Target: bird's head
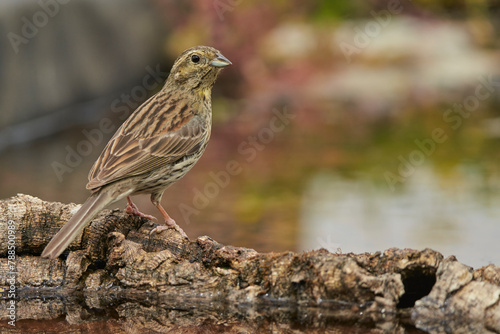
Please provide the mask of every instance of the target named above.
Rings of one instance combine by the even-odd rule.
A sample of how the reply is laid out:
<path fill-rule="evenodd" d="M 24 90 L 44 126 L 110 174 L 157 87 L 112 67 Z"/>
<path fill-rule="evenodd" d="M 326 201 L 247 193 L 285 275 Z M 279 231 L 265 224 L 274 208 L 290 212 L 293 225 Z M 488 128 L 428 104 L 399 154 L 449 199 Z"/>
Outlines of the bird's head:
<path fill-rule="evenodd" d="M 197 46 L 188 49 L 181 53 L 175 62 L 168 78 L 166 86 L 172 86 L 178 89 L 197 91 L 203 94 L 210 94 L 210 90 L 214 84 L 218 75 L 222 68 L 232 63 L 217 50 L 211 47 L 205 46 Z"/>

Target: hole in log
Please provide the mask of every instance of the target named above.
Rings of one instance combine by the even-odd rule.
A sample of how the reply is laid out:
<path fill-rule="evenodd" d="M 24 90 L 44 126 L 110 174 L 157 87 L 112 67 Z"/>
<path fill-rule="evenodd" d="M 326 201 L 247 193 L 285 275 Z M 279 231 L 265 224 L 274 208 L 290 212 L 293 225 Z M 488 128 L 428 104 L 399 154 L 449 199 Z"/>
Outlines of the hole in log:
<path fill-rule="evenodd" d="M 403 283 L 405 292 L 401 297 L 398 303 L 397 308 L 406 308 L 413 307 L 416 301 L 420 299 L 429 294 L 436 281 L 435 271 L 424 270 L 426 268 L 413 268 L 415 269 L 406 270 L 401 273 Z"/>

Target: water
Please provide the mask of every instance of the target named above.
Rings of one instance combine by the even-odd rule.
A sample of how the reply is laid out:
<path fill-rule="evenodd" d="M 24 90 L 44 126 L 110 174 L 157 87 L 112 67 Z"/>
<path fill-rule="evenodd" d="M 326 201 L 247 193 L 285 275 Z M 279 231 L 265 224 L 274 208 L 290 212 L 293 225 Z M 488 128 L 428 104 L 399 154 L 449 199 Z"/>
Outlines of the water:
<path fill-rule="evenodd" d="M 500 207 L 497 203 L 500 199 L 499 193 L 485 193 L 477 174 L 472 170 L 463 168 L 453 177 L 445 178 L 439 177 L 431 167 L 420 167 L 402 188 L 392 192 L 387 185 L 377 185 L 369 180 L 359 179 L 346 179 L 332 173 L 314 175 L 303 195 L 300 225 L 301 235 L 299 249 L 313 249 L 319 246 L 334 252 L 340 250 L 344 252 L 374 252 L 393 247 L 422 249 L 430 248 L 440 251 L 446 256 L 455 255 L 459 261 L 477 268 L 489 264 L 500 263 L 500 247 L 496 241 L 497 237 L 500 233 Z"/>
<path fill-rule="evenodd" d="M 82 333 L 181 333 L 306 333 L 330 332 L 366 334 L 370 333 L 393 332 L 412 334 L 423 333 L 393 315 L 387 314 L 383 322 L 375 323 L 370 315 L 359 312 L 352 318 L 353 311 L 342 307 L 318 308 L 278 305 L 273 307 L 264 305 L 233 305 L 224 302 L 214 303 L 203 299 L 197 300 L 160 296 L 149 293 L 136 292 L 131 299 L 126 292 L 117 292 L 101 296 L 95 293 L 67 296 L 46 296 L 43 300 L 19 301 L 18 307 L 25 303 L 24 307 L 29 307 L 29 314 L 40 320 L 17 319 L 14 327 L 0 321 L 0 332 L 19 333 L 57 333 L 61 332 Z M 55 319 L 49 319 L 52 315 Z"/>

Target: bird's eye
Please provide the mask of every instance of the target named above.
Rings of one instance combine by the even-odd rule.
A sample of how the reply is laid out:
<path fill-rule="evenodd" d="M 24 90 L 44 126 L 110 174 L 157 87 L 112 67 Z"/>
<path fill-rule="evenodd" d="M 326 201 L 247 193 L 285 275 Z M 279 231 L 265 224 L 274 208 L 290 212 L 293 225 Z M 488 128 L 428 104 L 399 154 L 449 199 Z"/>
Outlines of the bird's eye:
<path fill-rule="evenodd" d="M 192 62 L 197 63 L 200 61 L 200 57 L 197 55 L 195 54 L 191 56 L 191 58 Z"/>

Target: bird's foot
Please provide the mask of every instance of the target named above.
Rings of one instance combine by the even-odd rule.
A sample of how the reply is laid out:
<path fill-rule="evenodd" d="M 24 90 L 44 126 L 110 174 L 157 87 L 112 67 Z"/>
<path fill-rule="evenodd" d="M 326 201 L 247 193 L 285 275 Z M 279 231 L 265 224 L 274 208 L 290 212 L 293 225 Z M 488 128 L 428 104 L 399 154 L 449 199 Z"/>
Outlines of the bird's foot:
<path fill-rule="evenodd" d="M 125 210 L 126 213 L 130 215 L 136 216 L 150 220 L 157 221 L 156 217 L 140 212 L 136 205 L 127 197 L 128 204 Z"/>
<path fill-rule="evenodd" d="M 151 230 L 150 234 L 156 233 L 160 233 L 165 230 L 167 230 L 171 228 L 175 230 L 180 234 L 187 239 L 188 239 L 188 237 L 184 231 L 179 227 L 173 219 L 169 217 L 170 218 L 165 220 L 165 225 L 160 225 Z"/>

